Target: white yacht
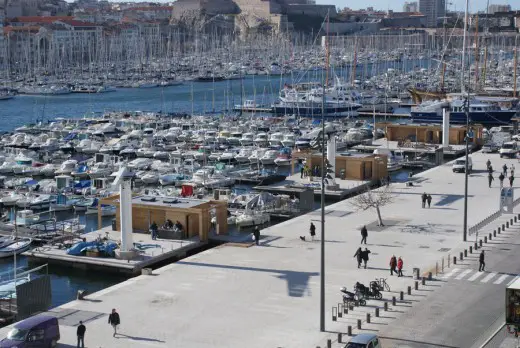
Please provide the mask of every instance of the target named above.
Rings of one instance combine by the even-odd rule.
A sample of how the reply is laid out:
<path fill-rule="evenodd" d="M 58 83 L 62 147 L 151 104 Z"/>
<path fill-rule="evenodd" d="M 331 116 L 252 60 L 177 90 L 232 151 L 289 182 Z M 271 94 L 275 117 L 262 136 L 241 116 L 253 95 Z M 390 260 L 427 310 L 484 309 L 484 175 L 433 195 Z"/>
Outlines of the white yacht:
<path fill-rule="evenodd" d="M 284 147 L 287 147 L 292 148 L 295 146 L 296 138 L 294 134 L 290 133 L 284 135 L 282 140 L 281 142 Z"/>
<path fill-rule="evenodd" d="M 141 177 L 141 181 L 145 184 L 155 184 L 159 182 L 159 174 L 156 172 L 150 172 Z"/>
<path fill-rule="evenodd" d="M 240 163 L 244 163 L 249 162 L 249 158 L 253 153 L 253 149 L 249 148 L 241 148 L 239 152 L 235 157 L 235 160 Z"/>
<path fill-rule="evenodd" d="M 109 163 L 103 162 L 97 162 L 87 171 L 88 175 L 93 179 L 95 178 L 106 177 L 110 175 L 114 170 L 113 166 Z"/>
<path fill-rule="evenodd" d="M 241 132 L 232 132 L 230 136 L 227 140 L 228 143 L 233 146 L 239 146 L 242 138 L 243 133 Z"/>
<path fill-rule="evenodd" d="M 254 139 L 254 145 L 258 146 L 259 147 L 264 147 L 269 145 L 269 141 L 267 133 L 261 132 L 262 133 L 258 133 Z"/>
<path fill-rule="evenodd" d="M 284 139 L 284 135 L 281 133 L 272 133 L 269 139 L 269 145 L 273 147 L 277 147 L 282 146 L 282 140 Z"/>
<path fill-rule="evenodd" d="M 276 150 L 269 150 L 260 158 L 260 162 L 264 165 L 271 165 L 275 164 L 275 160 L 278 156 L 278 153 L 280 153 Z"/>
<path fill-rule="evenodd" d="M 253 145 L 254 141 L 254 134 L 252 133 L 244 133 L 242 136 L 241 140 L 240 138 L 240 144 L 243 146 L 248 146 Z"/>
<path fill-rule="evenodd" d="M 231 162 L 235 160 L 235 158 L 236 152 L 234 152 L 229 150 L 224 152 L 218 157 L 218 161 L 221 162 Z"/>
<path fill-rule="evenodd" d="M 260 158 L 262 158 L 266 152 L 268 150 L 263 148 L 262 148 L 254 151 L 253 152 L 251 156 L 250 155 L 249 160 L 251 164 L 255 164 L 259 162 Z"/>
<path fill-rule="evenodd" d="M 75 160 L 70 159 L 65 161 L 61 164 L 60 168 L 57 169 L 55 173 L 60 175 L 64 174 L 68 175 L 72 173 L 75 169 L 77 165 L 78 162 Z"/>
<path fill-rule="evenodd" d="M 152 164 L 154 162 L 150 159 L 146 158 L 138 158 L 131 161 L 127 164 L 128 168 L 134 170 L 145 170 L 149 168 Z"/>

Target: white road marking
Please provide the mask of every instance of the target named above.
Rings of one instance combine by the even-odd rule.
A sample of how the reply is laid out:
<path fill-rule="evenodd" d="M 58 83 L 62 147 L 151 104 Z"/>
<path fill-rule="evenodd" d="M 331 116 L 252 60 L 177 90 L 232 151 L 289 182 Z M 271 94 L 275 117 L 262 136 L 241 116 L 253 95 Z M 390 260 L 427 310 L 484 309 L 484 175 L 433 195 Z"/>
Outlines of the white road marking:
<path fill-rule="evenodd" d="M 512 284 L 514 282 L 520 278 L 520 276 L 517 276 L 515 277 L 507 284 L 508 286 Z"/>
<path fill-rule="evenodd" d="M 484 279 L 481 280 L 482 283 L 486 283 L 498 274 L 495 272 L 491 272 L 491 273 L 487 275 Z"/>
<path fill-rule="evenodd" d="M 473 271 L 474 270 L 468 269 L 464 271 L 458 275 L 455 279 L 460 280 L 462 279 L 467 275 Z"/>
<path fill-rule="evenodd" d="M 442 279 L 447 279 L 454 275 L 455 274 L 461 270 L 457 268 L 455 268 L 448 273 L 442 276 Z"/>
<path fill-rule="evenodd" d="M 481 272 L 476 272 L 475 274 L 468 279 L 468 281 L 472 281 L 470 282 L 474 281 L 482 275 L 484 274 Z"/>
<path fill-rule="evenodd" d="M 496 284 L 500 284 L 510 275 L 502 275 L 493 283 Z"/>

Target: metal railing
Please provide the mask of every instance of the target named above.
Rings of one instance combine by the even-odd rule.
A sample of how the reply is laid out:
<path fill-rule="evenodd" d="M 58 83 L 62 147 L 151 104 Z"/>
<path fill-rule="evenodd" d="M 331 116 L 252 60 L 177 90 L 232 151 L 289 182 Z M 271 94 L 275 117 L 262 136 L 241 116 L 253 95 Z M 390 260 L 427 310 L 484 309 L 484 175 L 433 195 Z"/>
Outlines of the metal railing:
<path fill-rule="evenodd" d="M 502 215 L 502 211 L 500 210 L 490 215 L 473 226 L 472 225 L 469 229 L 467 234 L 472 235 L 476 233 L 483 227 L 494 221 Z M 518 201 L 520 204 L 520 199 Z M 514 203 L 515 204 L 516 200 Z"/>

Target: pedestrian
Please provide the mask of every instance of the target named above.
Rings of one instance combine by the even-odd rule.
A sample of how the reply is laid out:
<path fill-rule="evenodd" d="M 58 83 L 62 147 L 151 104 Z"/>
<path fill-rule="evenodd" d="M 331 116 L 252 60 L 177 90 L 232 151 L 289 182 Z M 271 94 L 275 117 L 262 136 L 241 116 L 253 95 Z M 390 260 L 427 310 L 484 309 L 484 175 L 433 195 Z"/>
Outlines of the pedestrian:
<path fill-rule="evenodd" d="M 494 178 L 491 172 L 488 174 L 488 178 L 489 188 L 491 188 L 492 181 L 494 181 Z"/>
<path fill-rule="evenodd" d="M 501 190 L 503 187 L 503 182 L 505 178 L 504 173 L 501 173 L 499 176 L 500 186 Z"/>
<path fill-rule="evenodd" d="M 513 187 L 514 177 L 512 174 L 509 178 L 510 186 L 511 187 Z"/>
<path fill-rule="evenodd" d="M 157 238 L 158 227 L 155 221 L 151 224 L 150 229 L 150 231 L 152 240 L 156 240 Z"/>
<path fill-rule="evenodd" d="M 387 175 L 386 182 L 386 186 L 389 187 L 391 178 L 390 175 Z"/>
<path fill-rule="evenodd" d="M 486 166 L 488 170 L 489 170 L 489 169 L 491 165 L 491 161 L 488 159 L 486 163 Z"/>
<path fill-rule="evenodd" d="M 396 273 L 397 260 L 395 256 L 396 255 L 393 255 L 390 260 L 389 267 L 390 265 L 390 273 L 392 276 L 395 271 Z"/>
<path fill-rule="evenodd" d="M 86 328 L 82 321 L 80 321 L 78 326 L 77 329 L 77 347 L 80 348 L 84 348 L 84 338 L 86 330 Z M 81 347 L 80 345 L 81 342 Z"/>
<path fill-rule="evenodd" d="M 260 231 L 258 226 L 256 226 L 254 230 L 253 235 L 255 242 L 257 246 L 259 245 L 260 235 Z"/>
<path fill-rule="evenodd" d="M 515 168 L 513 163 L 510 167 L 510 170 L 511 176 L 515 176 L 514 175 Z"/>
<path fill-rule="evenodd" d="M 354 255 L 357 259 L 358 264 L 358 268 L 360 268 L 363 258 L 363 252 L 361 247 L 359 247 Z"/>
<path fill-rule="evenodd" d="M 479 271 L 485 271 L 485 261 L 484 250 L 482 250 L 479 257 Z"/>
<path fill-rule="evenodd" d="M 112 313 L 109 315 L 108 319 L 108 323 L 112 326 L 114 330 L 113 337 L 115 337 L 117 333 L 117 328 L 119 324 L 120 326 L 120 317 L 118 313 L 117 314 L 116 309 L 112 309 Z"/>
<path fill-rule="evenodd" d="M 401 257 L 399 257 L 397 263 L 398 277 L 402 277 L 403 275 L 402 271 L 403 265 L 403 261 Z"/>
<path fill-rule="evenodd" d="M 310 227 L 310 233 L 311 239 L 313 242 L 316 234 L 316 229 L 315 225 L 311 222 Z"/>
<path fill-rule="evenodd" d="M 424 192 L 421 197 L 422 203 L 422 208 L 425 208 L 426 203 L 427 199 L 427 194 Z"/>
<path fill-rule="evenodd" d="M 488 173 L 493 173 L 493 168 L 491 164 L 488 168 Z"/>
<path fill-rule="evenodd" d="M 366 270 L 367 266 L 367 263 L 369 259 L 369 254 L 372 252 L 367 248 L 366 247 L 364 251 L 362 251 L 362 259 L 364 263 L 364 267 Z"/>
<path fill-rule="evenodd" d="M 365 224 L 361 229 L 361 234 L 362 238 L 361 240 L 361 244 L 367 244 L 367 240 L 368 232 Z"/>
<path fill-rule="evenodd" d="M 429 193 L 427 196 L 428 209 L 429 207 L 430 209 L 432 198 L 432 197 Z"/>
<path fill-rule="evenodd" d="M 507 164 L 504 164 L 503 167 L 503 173 L 506 177 L 507 175 L 507 171 L 508 169 Z"/>
<path fill-rule="evenodd" d="M 303 165 L 300 170 L 301 178 L 302 180 L 304 177 L 304 173 L 305 169 Z"/>

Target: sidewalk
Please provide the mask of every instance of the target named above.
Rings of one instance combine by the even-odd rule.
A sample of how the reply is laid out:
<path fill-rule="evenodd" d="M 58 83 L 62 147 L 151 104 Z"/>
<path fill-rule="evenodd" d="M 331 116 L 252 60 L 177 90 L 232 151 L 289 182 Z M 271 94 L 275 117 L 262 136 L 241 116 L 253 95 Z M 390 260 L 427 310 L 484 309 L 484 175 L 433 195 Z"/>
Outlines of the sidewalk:
<path fill-rule="evenodd" d="M 318 239 L 321 235 L 320 214 L 319 210 L 263 230 L 259 247 L 240 248 L 223 246 L 209 250 L 157 270 L 154 276 L 140 276 L 94 294 L 85 301 L 74 301 L 54 310 L 59 315 L 59 311 L 71 310 L 85 318 L 87 328 L 86 343 L 88 347 L 238 347 L 246 345 L 251 348 L 280 347 L 324 347 L 327 338 L 335 339 L 333 332 L 346 332 L 346 325 L 355 325 L 358 319 L 364 319 L 367 311 L 373 312 L 374 307 L 358 308 L 334 323 L 331 318 L 331 308 L 341 302 L 340 287 L 345 286 L 350 290 L 357 280 L 366 284 L 375 278 L 386 277 L 393 293 L 384 293 L 386 300 L 413 284 L 412 267 L 418 267 L 422 272 L 432 268 L 449 254 L 456 255 L 475 241 L 462 243 L 464 175 L 452 173 L 450 163 L 415 176 L 418 184 L 410 188 L 398 183 L 390 185 L 396 197 L 394 203 L 381 209 L 385 227 L 376 227 L 377 216 L 374 211 L 355 212 L 348 200 L 326 207 L 326 328 L 329 333 L 319 332 L 320 264 L 320 242 L 301 241 L 299 237 L 305 235 L 309 239 L 309 223 L 314 220 Z M 495 168 L 500 168 L 504 163 L 517 164 L 515 160 L 499 160 L 497 155 L 484 155 L 477 153 L 472 154 L 474 170 L 469 179 L 468 221 L 469 227 L 497 210 L 499 202 L 498 178 L 492 189 L 488 188 L 485 160 L 490 157 Z M 354 255 L 361 239 L 359 228 L 365 224 L 368 229 L 368 247 L 371 251 L 368 269 L 358 269 Z M 109 313 L 112 308 L 117 308 L 121 316 L 121 332 L 128 336 L 112 338 L 111 330 L 103 313 Z M 404 278 L 390 277 L 388 262 L 392 255 L 404 258 Z M 74 322 L 60 325 L 63 344 L 76 345 Z M 433 199 L 431 208 L 421 208 L 421 196 L 423 192 L 431 194 Z M 370 301 L 369 305 L 383 306 L 381 302 Z M 377 330 L 377 325 L 370 324 L 367 329 Z M 9 329 L 3 328 L 1 335 Z"/>

